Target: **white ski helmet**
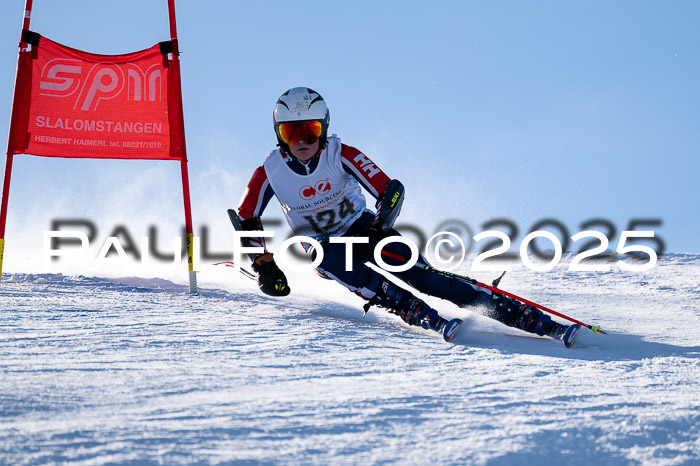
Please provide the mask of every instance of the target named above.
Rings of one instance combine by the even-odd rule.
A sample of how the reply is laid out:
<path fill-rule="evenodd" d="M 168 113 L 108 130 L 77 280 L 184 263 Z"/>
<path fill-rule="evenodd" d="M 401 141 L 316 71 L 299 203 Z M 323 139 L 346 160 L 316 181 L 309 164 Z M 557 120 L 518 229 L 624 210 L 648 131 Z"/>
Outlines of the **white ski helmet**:
<path fill-rule="evenodd" d="M 324 147 L 327 141 L 327 131 L 330 120 L 330 116 L 328 108 L 324 100 L 320 94 L 310 88 L 304 87 L 297 87 L 288 90 L 283 94 L 278 99 L 273 112 L 273 119 L 274 129 L 280 146 L 286 149 L 289 147 L 282 139 L 279 130 L 279 124 L 287 122 L 296 122 L 321 121 L 322 129 L 319 139 L 321 148 Z"/>

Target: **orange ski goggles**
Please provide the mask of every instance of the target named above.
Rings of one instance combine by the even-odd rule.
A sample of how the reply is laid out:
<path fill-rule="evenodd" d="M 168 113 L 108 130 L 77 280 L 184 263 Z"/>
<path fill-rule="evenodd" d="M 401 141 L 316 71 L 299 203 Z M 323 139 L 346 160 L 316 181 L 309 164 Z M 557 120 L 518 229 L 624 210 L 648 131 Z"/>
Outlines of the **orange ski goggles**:
<path fill-rule="evenodd" d="M 290 146 L 294 146 L 300 141 L 304 141 L 309 144 L 316 142 L 320 137 L 322 133 L 322 123 L 319 121 L 308 121 L 304 122 L 296 122 L 280 123 L 278 126 L 279 135 L 283 142 Z"/>

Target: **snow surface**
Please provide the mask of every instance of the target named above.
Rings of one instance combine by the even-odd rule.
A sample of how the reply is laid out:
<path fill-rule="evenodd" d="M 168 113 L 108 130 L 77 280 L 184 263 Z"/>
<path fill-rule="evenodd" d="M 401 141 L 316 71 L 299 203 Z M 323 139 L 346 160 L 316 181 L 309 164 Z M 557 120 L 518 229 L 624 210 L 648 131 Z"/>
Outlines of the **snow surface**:
<path fill-rule="evenodd" d="M 251 282 L 231 273 L 230 284 L 202 290 L 201 296 L 188 297 L 185 286 L 161 279 L 110 279 L 54 274 L 5 274 L 0 285 L 0 464 L 191 463 L 392 464 L 700 464 L 700 255 L 668 255 L 648 272 L 569 273 L 562 267 L 538 274 L 522 267 L 506 275 L 500 286 L 609 331 L 605 336 L 583 330 L 575 347 L 568 351 L 561 343 L 510 329 L 477 313 L 458 309 L 445 301 L 430 300 L 445 316 L 465 316 L 465 325 L 452 344 L 447 344 L 435 333 L 407 326 L 377 307 L 363 320 L 359 300 L 336 284 L 302 274 L 291 277 L 294 292 L 287 300 L 260 295 Z M 308 280 L 315 291 L 296 284 Z"/>

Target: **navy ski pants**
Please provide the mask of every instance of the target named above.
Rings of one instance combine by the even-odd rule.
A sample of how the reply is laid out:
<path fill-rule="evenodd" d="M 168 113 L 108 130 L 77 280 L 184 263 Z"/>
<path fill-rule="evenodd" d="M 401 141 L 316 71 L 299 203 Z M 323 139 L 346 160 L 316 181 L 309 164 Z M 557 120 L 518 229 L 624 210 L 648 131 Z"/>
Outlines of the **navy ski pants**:
<path fill-rule="evenodd" d="M 382 282 L 381 274 L 369 267 L 362 261 L 353 259 L 351 270 L 346 270 L 346 245 L 342 243 L 331 243 L 327 241 L 321 241 L 324 257 L 316 270 L 323 277 L 335 280 L 366 299 L 371 299 L 377 293 Z M 436 297 L 448 300 L 459 306 L 463 306 L 473 302 L 477 298 L 479 289 L 465 282 L 451 278 L 430 267 L 426 259 L 421 255 L 414 267 L 402 272 L 391 272 L 391 274 L 421 292 Z M 405 264 L 411 257 L 410 248 L 404 243 L 392 242 L 383 248 L 382 258 L 387 265 L 398 266 Z M 366 212 L 352 227 L 346 236 L 352 236 L 362 231 L 375 219 L 371 212 Z M 313 252 L 311 258 L 316 258 Z"/>

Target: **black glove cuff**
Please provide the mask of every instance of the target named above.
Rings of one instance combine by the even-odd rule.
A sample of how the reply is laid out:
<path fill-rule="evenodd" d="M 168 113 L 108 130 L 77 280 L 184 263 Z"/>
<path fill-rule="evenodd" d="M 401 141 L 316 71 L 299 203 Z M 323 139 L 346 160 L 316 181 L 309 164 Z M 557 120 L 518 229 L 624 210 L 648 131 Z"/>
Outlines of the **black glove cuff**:
<path fill-rule="evenodd" d="M 254 262 L 251 265 L 253 270 L 260 275 L 268 273 L 278 271 L 282 272 L 274 261 L 268 261 L 261 264 Z"/>

